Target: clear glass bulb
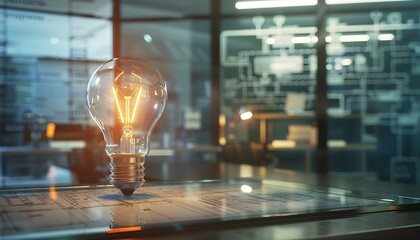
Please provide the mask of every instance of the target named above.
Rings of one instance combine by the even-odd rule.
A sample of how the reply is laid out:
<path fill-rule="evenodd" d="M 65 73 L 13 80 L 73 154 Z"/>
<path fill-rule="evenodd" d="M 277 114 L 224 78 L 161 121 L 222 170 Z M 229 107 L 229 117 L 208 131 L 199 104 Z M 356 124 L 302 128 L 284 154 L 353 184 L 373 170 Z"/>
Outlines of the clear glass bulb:
<path fill-rule="evenodd" d="M 104 63 L 92 74 L 87 87 L 87 102 L 90 115 L 102 132 L 106 143 L 105 150 L 111 161 L 111 183 L 125 195 L 130 195 L 144 183 L 144 167 L 145 157 L 149 151 L 149 140 L 153 128 L 164 112 L 167 99 L 167 86 L 160 73 L 155 67 L 144 61 L 131 58 L 115 58 Z"/>

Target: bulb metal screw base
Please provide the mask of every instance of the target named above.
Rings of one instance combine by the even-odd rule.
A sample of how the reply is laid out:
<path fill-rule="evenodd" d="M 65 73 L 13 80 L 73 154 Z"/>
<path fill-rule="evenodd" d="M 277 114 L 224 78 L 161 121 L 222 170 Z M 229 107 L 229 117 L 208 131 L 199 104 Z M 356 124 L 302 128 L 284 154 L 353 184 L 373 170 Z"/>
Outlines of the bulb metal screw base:
<path fill-rule="evenodd" d="M 132 195 L 135 190 L 143 185 L 145 181 L 144 178 L 144 164 L 145 160 L 144 156 L 133 154 L 112 154 L 111 157 L 111 173 L 110 175 L 111 179 L 110 183 L 120 190 L 126 197 Z"/>

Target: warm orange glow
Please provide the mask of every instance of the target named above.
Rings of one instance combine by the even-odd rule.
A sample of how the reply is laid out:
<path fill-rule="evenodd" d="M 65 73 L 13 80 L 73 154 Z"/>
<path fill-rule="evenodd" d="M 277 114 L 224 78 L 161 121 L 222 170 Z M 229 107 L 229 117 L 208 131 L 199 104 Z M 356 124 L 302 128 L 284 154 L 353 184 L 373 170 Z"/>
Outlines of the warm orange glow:
<path fill-rule="evenodd" d="M 54 137 L 55 133 L 56 124 L 52 123 L 48 123 L 47 125 L 46 132 L 46 137 L 50 139 Z"/>
<path fill-rule="evenodd" d="M 219 144 L 223 146 L 226 145 L 227 140 L 226 139 L 225 137 L 220 137 L 219 140 Z"/>
<path fill-rule="evenodd" d="M 137 97 L 137 98 L 133 112 L 131 120 L 131 124 L 132 123 L 134 122 L 134 118 L 136 114 L 135 114 L 137 110 L 138 104 L 140 99 L 141 91 L 142 93 L 142 89 L 141 86 Z"/>
<path fill-rule="evenodd" d="M 135 114 L 136 111 L 140 100 L 142 90 L 141 86 L 136 100 L 136 102 L 134 108 L 132 112 L 130 112 L 131 108 L 130 107 L 131 103 L 131 99 L 134 95 L 138 88 L 131 92 L 131 96 L 127 96 L 114 86 L 113 91 L 118 110 L 123 124 L 129 125 L 130 124 L 134 122 Z M 120 103 L 120 98 L 118 98 L 117 94 L 119 94 L 115 91 L 120 91 L 120 95 L 121 93 L 124 98 L 125 102 L 125 118 L 123 114 Z M 124 75 L 124 71 L 122 71 L 115 77 L 114 82 L 117 82 L 123 73 Z M 141 82 L 141 77 L 133 72 L 138 70 L 138 68 L 130 73 L 132 74 L 130 75 L 137 77 Z M 127 85 L 122 87 L 127 88 Z"/>
<path fill-rule="evenodd" d="M 116 87 L 113 87 L 113 91 L 117 106 L 119 113 L 123 123 L 124 123 L 124 119 L 121 109 L 121 107 L 120 107 L 117 95 L 115 88 Z"/>
<path fill-rule="evenodd" d="M 109 234 L 118 233 L 131 232 L 136 231 L 140 231 L 143 229 L 139 226 L 135 226 L 131 227 L 127 227 L 117 228 L 110 229 L 106 232 Z"/>
<path fill-rule="evenodd" d="M 219 132 L 220 136 L 219 140 L 219 144 L 223 146 L 226 145 L 227 141 L 226 136 L 225 138 L 226 133 L 225 132 L 226 120 L 226 116 L 222 114 L 220 115 L 219 116 Z"/>
<path fill-rule="evenodd" d="M 219 125 L 223 127 L 226 125 L 226 116 L 222 114 L 220 115 L 219 116 Z"/>
<path fill-rule="evenodd" d="M 130 116 L 130 110 L 131 96 L 125 96 L 124 94 L 125 104 L 125 115 L 126 113 L 125 121 L 127 125 L 129 124 Z"/>
<path fill-rule="evenodd" d="M 54 201 L 56 201 L 58 197 L 58 195 L 54 186 L 50 186 L 49 189 L 49 197 Z"/>

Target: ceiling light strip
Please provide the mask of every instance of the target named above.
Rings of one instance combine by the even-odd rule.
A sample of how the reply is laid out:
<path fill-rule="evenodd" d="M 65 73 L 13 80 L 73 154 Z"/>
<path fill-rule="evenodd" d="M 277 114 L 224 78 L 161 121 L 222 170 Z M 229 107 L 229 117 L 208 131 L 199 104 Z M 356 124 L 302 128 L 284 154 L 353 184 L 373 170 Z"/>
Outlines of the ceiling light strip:
<path fill-rule="evenodd" d="M 239 1 L 235 3 L 235 8 L 240 10 L 245 9 L 249 9 L 270 8 L 275 8 L 292 7 L 313 6 L 317 5 L 318 1 L 316 0 L 298 0 L 300 1 L 294 0 L 272 0 L 270 1 Z"/>
<path fill-rule="evenodd" d="M 369 3 L 380 3 L 391 2 L 395 2 L 412 1 L 410 0 L 325 0 L 326 4 L 331 5 L 348 4 L 352 4 Z"/>

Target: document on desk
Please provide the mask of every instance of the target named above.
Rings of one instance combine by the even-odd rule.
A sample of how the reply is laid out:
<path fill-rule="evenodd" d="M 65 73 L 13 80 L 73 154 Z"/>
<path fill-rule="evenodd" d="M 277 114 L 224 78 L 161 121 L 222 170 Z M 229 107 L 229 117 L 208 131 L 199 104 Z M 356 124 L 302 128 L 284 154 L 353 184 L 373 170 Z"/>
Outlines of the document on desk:
<path fill-rule="evenodd" d="M 389 199 L 385 199 L 354 195 L 349 192 L 339 189 L 324 191 L 290 183 L 274 181 L 235 180 L 230 181 L 193 182 L 165 185 L 146 185 L 138 190 L 130 197 L 125 197 L 120 194 L 119 190 L 109 186 L 91 187 L 50 188 L 42 190 L 8 191 L 0 191 L 0 237 L 30 239 L 61 236 L 105 233 L 110 229 L 133 229 L 145 231 L 165 226 L 169 227 L 180 226 L 184 228 L 192 224 L 198 227 L 202 224 L 211 224 L 247 221 L 275 217 L 279 220 L 292 216 L 340 212 L 352 210 L 387 207 L 396 203 Z"/>

